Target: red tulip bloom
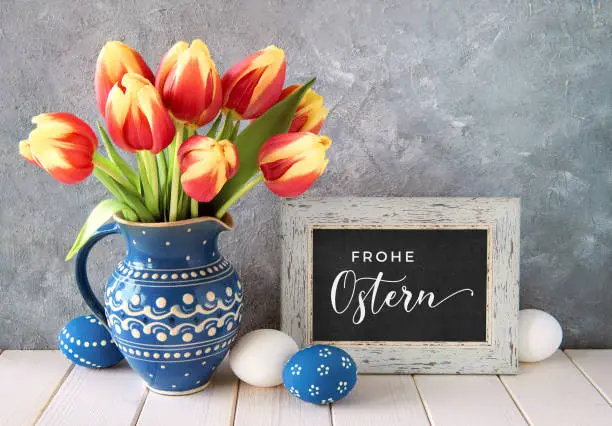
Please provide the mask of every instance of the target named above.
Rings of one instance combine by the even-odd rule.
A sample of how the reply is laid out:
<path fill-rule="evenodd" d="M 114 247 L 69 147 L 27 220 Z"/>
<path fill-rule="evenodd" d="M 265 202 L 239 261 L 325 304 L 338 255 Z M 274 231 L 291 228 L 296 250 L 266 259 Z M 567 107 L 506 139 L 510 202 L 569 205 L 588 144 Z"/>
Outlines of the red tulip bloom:
<path fill-rule="evenodd" d="M 20 154 L 28 161 L 44 169 L 56 179 L 65 184 L 76 184 L 87 178 L 92 172 L 94 168 L 93 158 L 98 146 L 98 141 L 92 129 L 82 120 L 72 114 L 66 113 L 48 113 L 36 116 L 31 121 L 38 126 L 29 135 L 28 139 L 20 142 L 19 147 Z"/>
<path fill-rule="evenodd" d="M 238 168 L 238 154 L 237 149 L 231 141 L 227 140 L 216 141 L 216 140 L 205 136 L 195 135 L 186 140 L 181 146 L 178 153 L 178 160 L 180 165 L 182 186 L 185 192 L 192 198 L 200 202 L 209 202 L 219 193 L 223 186 L 236 172 Z"/>
<path fill-rule="evenodd" d="M 183 41 L 177 43 L 166 53 L 158 68 L 155 84 L 166 106 L 175 118 L 197 127 L 203 126 L 213 120 L 218 114 L 222 105 L 222 88 L 221 81 L 206 44 L 197 38 L 189 45 Z"/>
<path fill-rule="evenodd" d="M 289 130 L 290 133 L 295 132 L 304 132 L 319 133 L 320 130 L 328 114 L 328 109 L 323 106 L 323 97 L 318 94 L 312 89 L 308 89 L 302 98 L 297 108 Z M 301 85 L 292 85 L 287 87 L 282 91 L 279 102 L 301 87 Z"/>
<path fill-rule="evenodd" d="M 326 156 L 326 150 L 330 147 L 332 142 L 330 138 L 306 132 L 279 134 L 266 141 L 258 154 L 258 163 L 264 177 L 264 183 L 274 193 L 283 197 L 295 197 L 305 192 L 324 171 L 328 163 Z"/>
<path fill-rule="evenodd" d="M 129 72 L 138 74 L 151 82 L 154 82 L 154 75 L 140 54 L 134 49 L 118 41 L 108 41 L 101 50 L 97 60 L 95 76 L 95 88 L 97 104 L 100 112 L 104 117 L 108 95 L 116 83 L 120 82 L 124 75 Z"/>
<path fill-rule="evenodd" d="M 285 78 L 286 65 L 284 51 L 275 46 L 270 46 L 245 58 L 230 68 L 222 78 L 223 92 L 223 104 L 225 111 L 232 111 L 233 117 L 239 119 L 254 119 L 260 116 L 268 109 L 276 103 L 281 93 Z"/>
<path fill-rule="evenodd" d="M 121 83 L 115 84 L 108 97 L 105 114 L 109 135 L 118 146 L 130 152 L 136 152 L 142 150 L 147 150 L 157 154 L 170 144 L 175 134 L 175 126 L 163 104 L 159 94 L 153 85 L 148 80 L 137 74 L 128 73 L 123 76 Z"/>

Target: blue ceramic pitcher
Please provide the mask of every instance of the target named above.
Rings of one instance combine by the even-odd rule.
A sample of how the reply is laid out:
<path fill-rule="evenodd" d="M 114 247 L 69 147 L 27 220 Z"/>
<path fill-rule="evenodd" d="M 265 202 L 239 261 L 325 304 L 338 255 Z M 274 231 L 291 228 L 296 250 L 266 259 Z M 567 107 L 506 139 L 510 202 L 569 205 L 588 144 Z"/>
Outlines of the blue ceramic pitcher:
<path fill-rule="evenodd" d="M 223 359 L 235 338 L 241 315 L 242 287 L 235 269 L 218 251 L 217 242 L 220 232 L 234 228 L 232 217 L 226 214 L 223 221 L 207 217 L 167 223 L 131 223 L 115 216 L 115 221 L 101 227 L 79 252 L 76 259 L 76 278 L 79 289 L 86 302 L 98 318 L 106 323 L 115 342 L 129 364 L 145 381 L 151 390 L 158 393 L 174 395 L 193 393 L 206 388 L 215 369 Z M 107 235 L 121 233 L 126 240 L 128 248 L 126 258 L 118 264 L 108 281 L 104 293 L 104 308 L 94 295 L 87 278 L 86 265 L 89 252 L 96 243 Z"/>

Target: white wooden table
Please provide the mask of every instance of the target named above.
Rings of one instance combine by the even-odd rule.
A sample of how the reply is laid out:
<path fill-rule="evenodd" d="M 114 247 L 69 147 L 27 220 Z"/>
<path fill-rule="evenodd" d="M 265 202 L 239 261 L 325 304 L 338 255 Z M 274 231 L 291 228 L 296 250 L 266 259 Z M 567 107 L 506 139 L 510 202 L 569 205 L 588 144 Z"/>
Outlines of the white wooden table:
<path fill-rule="evenodd" d="M 57 351 L 9 351 L 0 354 L 0 425 L 60 425 L 64 426 L 123 425 L 274 425 L 291 426 L 308 425 L 361 426 L 429 425 L 612 425 L 612 350 L 576 350 L 558 351 L 553 357 L 539 364 L 522 364 L 518 376 L 436 376 L 428 375 L 404 376 L 360 375 L 356 387 L 348 397 L 330 406 L 315 406 L 299 401 L 282 388 L 255 388 L 238 381 L 224 364 L 220 367 L 211 387 L 194 395 L 179 397 L 162 396 L 149 392 L 136 374 L 124 363 L 110 369 L 92 370 L 72 365 Z"/>

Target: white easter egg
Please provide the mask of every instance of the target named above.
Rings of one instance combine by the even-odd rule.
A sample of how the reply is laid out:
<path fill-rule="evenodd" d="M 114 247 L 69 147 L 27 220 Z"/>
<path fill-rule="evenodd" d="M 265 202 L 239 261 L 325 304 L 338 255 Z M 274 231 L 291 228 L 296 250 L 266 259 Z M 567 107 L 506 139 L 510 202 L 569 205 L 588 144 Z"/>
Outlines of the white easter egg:
<path fill-rule="evenodd" d="M 251 385 L 261 387 L 271 387 L 279 385 L 283 382 L 282 375 L 284 365 L 298 350 L 298 346 L 292 338 L 281 331 L 270 329 L 259 329 L 244 335 L 232 348 L 229 355 L 230 366 L 235 375 L 243 381 Z"/>
<path fill-rule="evenodd" d="M 519 312 L 519 332 L 518 351 L 519 361 L 524 362 L 539 362 L 551 356 L 559 347 L 561 343 L 563 334 L 562 329 L 558 321 L 551 315 L 543 311 L 535 309 L 526 309 Z"/>

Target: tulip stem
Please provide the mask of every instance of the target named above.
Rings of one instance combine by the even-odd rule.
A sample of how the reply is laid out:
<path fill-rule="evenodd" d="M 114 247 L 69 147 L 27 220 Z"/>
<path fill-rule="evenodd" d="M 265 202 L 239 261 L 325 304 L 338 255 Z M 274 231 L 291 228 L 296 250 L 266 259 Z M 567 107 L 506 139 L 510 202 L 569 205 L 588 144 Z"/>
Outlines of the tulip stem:
<path fill-rule="evenodd" d="M 177 220 L 179 196 L 180 184 L 180 168 L 178 162 L 178 151 L 183 141 L 183 135 L 184 123 L 176 121 L 176 135 L 173 144 L 173 150 L 171 153 L 171 165 L 172 163 L 171 172 L 171 184 L 170 203 L 168 220 L 172 222 Z"/>
<path fill-rule="evenodd" d="M 136 155 L 142 188 L 142 193 L 144 197 L 144 201 L 147 208 L 153 215 L 159 217 L 159 206 L 157 201 L 154 196 L 154 192 L 150 178 L 147 165 L 147 161 L 145 155 L 145 151 L 139 151 Z"/>
<path fill-rule="evenodd" d="M 153 200 L 156 205 L 159 206 L 159 179 L 158 168 L 155 157 L 151 151 L 145 150 L 141 151 L 145 165 L 147 175 L 148 179 L 152 192 Z"/>
<path fill-rule="evenodd" d="M 233 132 L 234 127 L 234 123 L 232 117 L 233 114 L 231 110 L 227 113 L 223 127 L 219 134 L 217 135 L 216 139 L 219 140 L 229 139 L 231 135 Z"/>
<path fill-rule="evenodd" d="M 197 218 L 199 214 L 199 202 L 196 200 L 192 198 L 190 198 L 191 216 L 191 218 Z"/>
<path fill-rule="evenodd" d="M 232 205 L 240 198 L 245 195 L 255 186 L 259 183 L 263 181 L 263 175 L 260 173 L 249 181 L 244 185 L 237 191 L 220 207 L 215 216 L 220 219 L 224 216 Z"/>

